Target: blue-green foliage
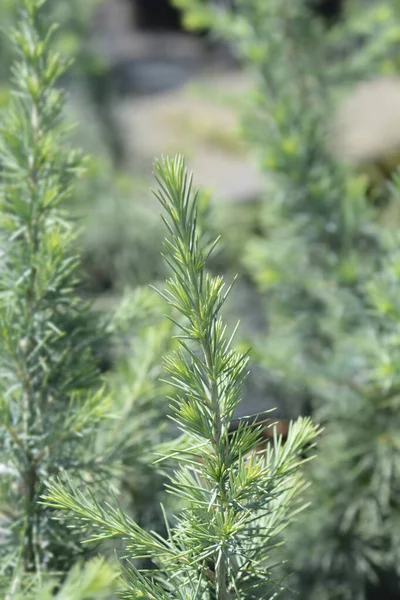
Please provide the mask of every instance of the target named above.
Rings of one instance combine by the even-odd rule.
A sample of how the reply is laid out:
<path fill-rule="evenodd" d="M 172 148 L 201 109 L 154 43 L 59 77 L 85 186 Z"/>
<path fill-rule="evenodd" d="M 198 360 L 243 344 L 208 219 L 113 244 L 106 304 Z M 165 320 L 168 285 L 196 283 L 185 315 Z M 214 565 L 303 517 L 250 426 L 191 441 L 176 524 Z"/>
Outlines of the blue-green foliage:
<path fill-rule="evenodd" d="M 109 476 L 111 463 L 115 456 L 112 448 L 103 446 L 98 440 L 98 433 L 109 412 L 110 399 L 103 387 L 92 353 L 93 345 L 106 342 L 87 303 L 77 293 L 79 259 L 73 247 L 77 232 L 68 219 L 63 206 L 73 193 L 75 182 L 83 167 L 81 154 L 68 146 L 68 129 L 63 121 L 64 93 L 56 84 L 68 64 L 54 49 L 52 42 L 55 30 L 41 13 L 46 4 L 41 0 L 23 0 L 17 27 L 12 33 L 16 58 L 13 69 L 12 94 L 1 116 L 0 139 L 0 161 L 2 170 L 0 231 L 1 247 L 0 290 L 0 462 L 2 470 L 2 532 L 0 537 L 1 571 L 13 577 L 13 586 L 28 572 L 36 573 L 44 569 L 63 570 L 70 567 L 72 559 L 83 551 L 64 524 L 50 520 L 52 511 L 38 503 L 46 479 L 65 470 L 79 478 Z"/>
<path fill-rule="evenodd" d="M 213 3 L 179 0 L 193 26 L 198 18 L 229 40 L 257 79 L 257 90 L 245 121 L 246 134 L 250 137 L 271 184 L 257 222 L 259 233 L 248 242 L 244 262 L 265 297 L 269 331 L 256 347 L 258 358 L 280 383 L 288 406 L 298 410 L 298 399 L 309 397 L 313 412 L 327 425 L 311 468 L 309 498 L 313 506 L 289 533 L 289 571 L 295 569 L 293 586 L 301 598 L 324 600 L 363 600 L 373 593 L 379 598 L 389 597 L 383 581 L 391 581 L 393 598 L 399 595 L 397 516 L 399 500 L 397 386 L 398 354 L 398 235 L 387 229 L 388 218 L 381 213 L 394 203 L 398 205 L 398 181 L 382 184 L 383 207 L 374 207 L 369 188 L 369 173 L 355 172 L 331 154 L 328 140 L 335 107 L 357 81 L 397 73 L 400 36 L 398 2 L 345 2 L 345 18 L 329 28 L 310 14 L 306 2 L 247 0 L 234 2 L 235 11 L 214 12 Z"/>
<path fill-rule="evenodd" d="M 238 598 L 272 598 L 281 585 L 274 570 L 274 549 L 279 533 L 302 507 L 299 495 L 305 488 L 300 472 L 302 461 L 300 454 L 305 445 L 312 443 L 317 431 L 308 419 L 301 419 L 291 426 L 286 444 L 276 437 L 272 446 L 260 456 L 254 451 L 260 443 L 261 427 L 242 425 L 232 437 L 228 433 L 240 397 L 248 358 L 235 350 L 220 316 L 220 311 L 228 292 L 221 277 L 212 277 L 206 270 L 207 261 L 216 244 L 201 235 L 198 227 L 196 197 L 192 195 L 192 184 L 180 156 L 173 160 L 163 160 L 156 165 L 158 188 L 157 195 L 163 207 L 165 222 L 171 236 L 165 243 L 165 258 L 172 271 L 165 290 L 165 298 L 183 319 L 177 321 L 179 349 L 164 362 L 176 392 L 172 405 L 174 418 L 183 435 L 177 443 L 160 448 L 161 460 L 178 460 L 178 468 L 170 475 L 168 489 L 184 508 L 170 521 L 166 518 L 166 537 L 146 531 L 113 504 L 99 502 L 88 490 L 84 495 L 72 483 L 66 487 L 56 482 L 44 499 L 53 508 L 67 510 L 80 530 L 89 530 L 87 535 L 92 541 L 110 538 L 124 539 L 127 557 L 133 561 L 139 558 L 152 560 L 154 567 L 153 571 L 137 570 L 131 562 L 122 570 L 123 582 L 122 597 L 128 599 L 138 598 L 181 599 L 188 598 L 228 600 L 232 595 Z"/>

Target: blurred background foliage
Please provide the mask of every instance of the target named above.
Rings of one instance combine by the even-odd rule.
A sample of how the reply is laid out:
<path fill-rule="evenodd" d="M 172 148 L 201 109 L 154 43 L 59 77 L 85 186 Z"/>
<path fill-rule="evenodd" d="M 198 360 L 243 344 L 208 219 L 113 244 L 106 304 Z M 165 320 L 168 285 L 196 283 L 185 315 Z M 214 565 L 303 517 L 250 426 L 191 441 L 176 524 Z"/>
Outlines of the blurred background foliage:
<path fill-rule="evenodd" d="M 232 106 L 240 119 L 239 135 L 205 126 L 200 117 L 176 122 L 177 129 L 193 130 L 194 146 L 203 144 L 206 133 L 234 154 L 249 149 L 263 175 L 262 189 L 242 202 L 227 204 L 210 201 L 209 190 L 203 190 L 201 218 L 205 229 L 223 231 L 222 247 L 211 268 L 229 275 L 238 271 L 241 277 L 228 304 L 228 322 L 241 318 L 248 336 L 240 343 L 252 345 L 252 376 L 245 386 L 247 413 L 276 406 L 284 417 L 310 413 L 326 424 L 326 433 L 310 471 L 310 500 L 314 506 L 290 533 L 287 554 L 294 588 L 305 598 L 324 600 L 387 599 L 399 597 L 398 561 L 400 546 L 398 531 L 399 482 L 398 351 L 399 293 L 398 243 L 400 180 L 396 172 L 400 150 L 400 109 L 393 99 L 392 113 L 381 119 L 379 95 L 359 105 L 360 127 L 338 118 L 338 108 L 365 82 L 398 81 L 400 66 L 400 9 L 398 0 L 345 0 L 335 16 L 323 9 L 336 3 L 301 0 L 237 0 L 231 3 L 211 0 L 174 0 L 183 28 L 227 53 L 226 71 L 248 75 L 247 86 L 235 96 L 228 91 L 219 93 L 219 103 Z M 108 377 L 115 401 L 115 413 L 124 416 L 110 435 L 131 440 L 130 451 L 124 458 L 121 501 L 142 525 L 163 529 L 158 503 L 162 495 L 162 477 L 151 462 L 154 446 L 174 434 L 165 424 L 170 390 L 161 381 L 161 358 L 173 349 L 173 326 L 162 318 L 166 307 L 147 286 L 165 277 L 161 254 L 162 225 L 149 190 L 148 170 L 141 168 L 141 157 L 129 155 L 130 124 L 121 119 L 121 105 L 113 66 L 101 50 L 95 19 L 102 0 L 54 0 L 47 5 L 60 25 L 57 41 L 59 50 L 77 57 L 63 85 L 69 90 L 68 120 L 78 122 L 73 139 L 88 152 L 87 170 L 71 203 L 71 213 L 82 228 L 83 290 L 103 315 L 114 314 L 105 324 L 111 341 L 98 359 Z M 11 52 L 7 35 L 0 36 L 0 109 L 7 102 Z M 0 25 L 6 33 L 16 19 L 14 0 L 1 0 Z M 201 97 L 218 96 L 212 84 L 202 83 Z M 367 147 L 375 139 L 366 159 L 357 146 Z M 348 139 L 355 149 L 337 143 Z M 140 164 L 132 174 L 131 164 Z M 139 35 L 132 26 L 132 38 Z"/>
<path fill-rule="evenodd" d="M 399 292 L 397 271 L 399 214 L 397 169 L 400 140 L 396 135 L 399 119 L 395 93 L 381 94 L 379 90 L 397 82 L 400 42 L 399 7 L 397 2 L 345 2 L 334 20 L 322 18 L 310 2 L 238 0 L 232 10 L 216 10 L 215 4 L 191 0 L 177 0 L 189 27 L 211 27 L 216 35 L 226 38 L 256 78 L 256 91 L 244 114 L 243 130 L 253 145 L 270 184 L 240 250 L 239 263 L 256 285 L 265 302 L 267 329 L 254 339 L 254 359 L 264 366 L 278 386 L 280 400 L 287 415 L 310 413 L 326 425 L 315 461 L 311 465 L 309 499 L 314 508 L 304 514 L 288 535 L 287 553 L 289 573 L 294 569 L 293 590 L 303 598 L 333 599 L 396 598 L 399 593 L 398 554 L 399 450 L 398 389 L 394 378 L 397 350 L 397 304 L 391 294 Z M 349 94 L 354 96 L 352 110 L 340 108 Z"/>
<path fill-rule="evenodd" d="M 53 22 L 60 23 L 56 48 L 60 53 L 74 57 L 74 62 L 63 82 L 69 93 L 67 117 L 71 123 L 78 123 L 72 140 L 89 153 L 86 177 L 80 184 L 72 208 L 82 224 L 84 251 L 83 259 L 88 282 L 88 289 L 97 292 L 116 289 L 121 291 L 127 282 L 135 285 L 147 282 L 162 275 L 160 253 L 161 247 L 159 218 L 154 212 L 148 185 L 140 178 L 132 178 L 124 170 L 124 141 L 120 126 L 115 117 L 115 107 L 116 93 L 112 86 L 111 75 L 111 66 L 99 48 L 99 42 L 94 25 L 96 10 L 101 4 L 100 0 L 77 1 L 65 2 L 58 0 L 45 6 Z M 14 25 L 17 12 L 16 3 L 6 1 L 0 5 L 1 39 L 0 100 L 4 105 L 7 100 L 10 69 L 13 57 L 7 32 Z M 158 246 L 153 240 L 159 240 Z"/>

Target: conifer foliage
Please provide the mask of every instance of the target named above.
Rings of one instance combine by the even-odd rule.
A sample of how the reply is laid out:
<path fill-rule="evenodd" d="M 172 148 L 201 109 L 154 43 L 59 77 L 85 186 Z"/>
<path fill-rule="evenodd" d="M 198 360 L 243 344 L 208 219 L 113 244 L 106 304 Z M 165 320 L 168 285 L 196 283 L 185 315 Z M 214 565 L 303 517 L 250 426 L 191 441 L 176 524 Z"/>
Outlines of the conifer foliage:
<path fill-rule="evenodd" d="M 314 14 L 308 0 L 236 0 L 232 9 L 202 0 L 174 0 L 183 9 L 187 24 L 193 27 L 206 21 L 217 35 L 228 41 L 255 79 L 256 91 L 245 114 L 244 131 L 253 144 L 261 166 L 274 190 L 264 197 L 257 219 L 257 233 L 249 236 L 242 252 L 243 264 L 265 298 L 268 335 L 255 344 L 257 356 L 279 385 L 286 410 L 293 412 L 315 409 L 320 404 L 314 389 L 313 377 L 323 366 L 339 326 L 337 318 L 346 313 L 345 329 L 355 326 L 359 317 L 351 295 L 336 297 L 338 291 L 354 290 L 358 283 L 373 274 L 381 250 L 377 222 L 381 216 L 368 198 L 368 176 L 347 168 L 330 151 L 329 136 L 336 104 L 354 82 L 393 71 L 398 45 L 398 33 L 393 2 L 345 2 L 346 17 L 328 29 Z"/>
<path fill-rule="evenodd" d="M 52 484 L 44 500 L 53 508 L 67 510 L 81 531 L 86 529 L 88 539 L 123 538 L 126 544 L 126 554 L 132 562 L 123 567 L 122 598 L 192 599 L 271 598 L 279 587 L 273 572 L 274 552 L 278 534 L 301 506 L 298 495 L 305 487 L 299 471 L 302 461 L 300 454 L 305 445 L 312 444 L 317 431 L 308 419 L 301 419 L 291 426 L 286 444 L 276 437 L 272 446 L 262 454 L 252 452 L 260 442 L 261 429 L 243 425 L 230 437 L 229 427 L 239 401 L 246 370 L 247 356 L 236 352 L 233 346 L 233 336 L 228 336 L 220 312 L 228 292 L 221 277 L 212 277 L 206 271 L 207 260 L 218 242 L 210 243 L 198 232 L 195 197 L 192 193 L 192 182 L 180 156 L 174 160 L 164 159 L 156 164 L 158 187 L 157 196 L 164 210 L 164 219 L 171 237 L 165 242 L 165 258 L 172 271 L 164 296 L 185 320 L 178 321 L 180 349 L 164 363 L 177 392 L 172 406 L 175 420 L 182 433 L 181 441 L 163 449 L 161 460 L 178 459 L 178 468 L 171 473 L 168 488 L 183 508 L 167 526 L 166 538 L 142 529 L 115 505 L 99 502 L 90 492 L 83 493 L 74 485 Z M 138 557 L 153 560 L 154 571 L 138 571 L 133 564 Z"/>
<path fill-rule="evenodd" d="M 308 489 L 314 508 L 302 516 L 289 537 L 289 562 L 297 573 L 295 586 L 300 598 L 324 600 L 370 600 L 380 598 L 389 600 L 399 597 L 400 581 L 398 568 L 399 548 L 399 426 L 398 410 L 399 402 L 399 381 L 398 377 L 400 312 L 398 299 L 400 286 L 399 234 L 389 235 L 388 254 L 382 261 L 380 271 L 359 288 L 359 311 L 369 314 L 357 331 L 341 333 L 336 350 L 330 354 L 330 361 L 318 383 L 318 394 L 324 401 L 320 412 L 328 422 L 319 450 L 317 460 L 313 461 L 310 478 L 314 484 Z M 307 552 L 298 552 L 301 544 L 307 548 Z"/>
<path fill-rule="evenodd" d="M 63 205 L 72 193 L 75 181 L 82 168 L 82 158 L 79 152 L 69 148 L 67 132 L 63 118 L 64 94 L 56 85 L 68 64 L 53 50 L 52 41 L 55 30 L 43 16 L 45 0 L 22 0 L 19 24 L 12 36 L 17 58 L 13 68 L 13 91 L 9 104 L 1 118 L 0 139 L 1 186 L 0 343 L 0 421 L 1 509 L 0 560 L 2 574 L 13 578 L 14 593 L 25 573 L 37 573 L 44 569 L 64 571 L 70 567 L 74 555 L 82 553 L 82 548 L 63 524 L 50 519 L 51 509 L 38 503 L 46 479 L 65 470 L 82 478 L 89 472 L 93 481 L 108 469 L 109 452 L 103 448 L 102 460 L 97 458 L 96 430 L 107 414 L 110 400 L 102 390 L 91 349 L 98 333 L 88 307 L 78 296 L 78 258 L 73 248 L 76 230 L 64 215 Z"/>
<path fill-rule="evenodd" d="M 57 579 L 49 579 L 38 586 L 34 586 L 12 596 L 12 600 L 109 600 L 112 596 L 115 586 L 117 575 L 116 571 L 102 558 L 96 558 L 88 561 L 83 565 L 77 563 L 70 571 L 63 581 L 62 585 L 59 585 Z M 5 600 L 11 600 L 11 597 L 7 596 Z"/>
<path fill-rule="evenodd" d="M 260 215 L 261 233 L 247 244 L 246 263 L 266 295 L 270 331 L 259 354 L 283 385 L 287 397 L 298 397 L 302 387 L 311 398 L 314 415 L 327 425 L 308 474 L 310 480 L 309 497 L 313 506 L 287 534 L 288 568 L 296 572 L 293 587 L 300 598 L 310 600 L 365 600 L 400 597 L 398 522 L 399 507 L 398 438 L 398 309 L 399 279 L 398 234 L 385 227 L 388 222 L 398 228 L 398 175 L 389 185 L 390 168 L 380 172 L 380 209 L 373 205 L 377 199 L 371 188 L 375 174 L 364 167 L 364 177 L 344 165 L 328 151 L 328 132 L 337 101 L 356 81 L 396 73 L 399 41 L 398 1 L 345 2 L 346 17 L 326 31 L 307 9 L 310 3 L 302 0 L 237 0 L 234 12 L 214 13 L 217 30 L 235 42 L 235 47 L 258 77 L 259 89 L 246 126 L 257 147 L 262 163 L 275 183 L 276 193 L 268 196 Z M 371 140 L 382 147 L 369 160 L 385 165 L 391 151 L 386 132 L 397 128 L 397 114 L 384 130 L 375 128 Z M 194 22 L 204 11 L 204 3 L 196 0 L 177 0 Z M 366 151 L 368 120 L 349 135 Z M 372 106 L 378 116 L 383 109 L 376 101 Z M 393 96 L 387 95 L 386 101 L 396 107 Z M 343 148 L 351 149 L 342 138 Z"/>

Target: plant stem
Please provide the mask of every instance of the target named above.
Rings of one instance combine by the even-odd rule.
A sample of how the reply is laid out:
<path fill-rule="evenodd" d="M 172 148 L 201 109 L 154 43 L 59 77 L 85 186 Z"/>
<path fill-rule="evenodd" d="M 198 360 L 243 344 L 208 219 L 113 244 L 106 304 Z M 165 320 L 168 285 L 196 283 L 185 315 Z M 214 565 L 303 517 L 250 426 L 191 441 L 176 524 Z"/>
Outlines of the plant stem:
<path fill-rule="evenodd" d="M 37 478 L 37 471 L 32 460 L 26 472 L 25 481 L 25 499 L 26 521 L 26 527 L 24 532 L 23 549 L 23 554 L 24 570 L 27 572 L 31 572 L 35 571 L 37 553 L 35 545 L 34 534 L 35 501 Z"/>
<path fill-rule="evenodd" d="M 229 596 L 227 589 L 227 566 L 225 561 L 223 557 L 221 556 L 219 563 L 216 569 L 217 591 L 217 600 L 227 600 Z"/>
<path fill-rule="evenodd" d="M 34 531 L 37 508 L 35 503 L 38 479 L 37 468 L 37 462 L 32 455 L 30 444 L 34 436 L 35 406 L 35 389 L 29 374 L 29 365 L 26 364 L 29 358 L 25 357 L 26 372 L 24 384 L 25 390 L 23 396 L 24 418 L 24 434 L 26 442 L 26 468 L 23 485 L 25 500 L 25 525 L 22 542 L 23 546 L 22 555 L 25 572 L 35 572 L 38 559 Z M 29 220 L 27 224 L 27 245 L 29 249 L 31 266 L 29 284 L 26 290 L 26 299 L 28 307 L 28 332 L 27 336 L 29 347 L 34 346 L 34 340 L 29 328 L 33 324 L 35 312 L 37 311 L 36 285 L 37 275 L 37 269 L 35 265 L 35 258 L 40 248 L 40 231 L 38 219 L 38 174 L 36 162 L 37 152 L 35 147 L 39 137 L 39 101 L 33 102 L 31 122 L 33 144 L 29 177 L 32 187 L 30 198 L 31 207 Z"/>
<path fill-rule="evenodd" d="M 212 370 L 212 360 L 210 344 L 203 338 L 203 349 L 205 356 L 206 362 L 210 375 L 210 399 L 214 414 L 214 441 L 216 453 L 222 454 L 223 464 L 225 456 L 224 448 L 224 444 L 221 444 L 221 436 L 222 432 L 218 385 L 215 376 L 211 376 Z M 226 562 L 221 552 L 215 568 L 215 572 L 217 587 L 217 600 L 225 600 L 228 598 L 227 587 L 227 567 Z M 223 513 L 226 507 L 225 481 L 221 476 L 218 485 L 218 493 L 220 501 L 220 509 Z"/>

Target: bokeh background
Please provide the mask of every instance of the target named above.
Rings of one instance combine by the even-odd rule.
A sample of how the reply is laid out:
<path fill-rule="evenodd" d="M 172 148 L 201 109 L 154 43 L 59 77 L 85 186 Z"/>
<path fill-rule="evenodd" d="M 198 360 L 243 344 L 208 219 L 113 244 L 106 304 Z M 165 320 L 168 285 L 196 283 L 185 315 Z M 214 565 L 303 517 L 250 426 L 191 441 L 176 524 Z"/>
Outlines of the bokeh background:
<path fill-rule="evenodd" d="M 94 299 L 96 308 L 106 311 L 117 306 L 125 289 L 149 284 L 165 277 L 164 265 L 160 255 L 163 230 L 158 206 L 150 191 L 153 186 L 152 169 L 154 158 L 163 154 L 183 153 L 190 168 L 194 170 L 196 184 L 203 187 L 204 209 L 213 213 L 207 217 L 217 230 L 222 228 L 225 241 L 216 266 L 232 276 L 244 269 L 236 263 L 242 251 L 241 240 L 252 225 L 256 205 L 265 189 L 265 179 L 259 170 L 251 147 L 242 134 L 240 116 L 247 98 L 254 90 L 253 78 L 242 66 L 230 44 L 214 35 L 209 27 L 188 31 L 181 11 L 166 0 L 84 0 L 55 0 L 48 5 L 54 19 L 60 23 L 58 38 L 59 50 L 75 58 L 64 84 L 68 94 L 68 119 L 75 124 L 74 141 L 89 154 L 88 170 L 71 207 L 82 226 L 81 244 L 86 292 Z M 264 327 L 264 309 L 250 280 L 243 274 L 239 279 L 231 301 L 232 322 L 240 313 L 243 331 L 258 332 Z M 1 40 L 0 85 L 0 102 L 6 103 L 9 84 L 9 73 L 12 57 L 7 38 Z M 5 31 L 12 26 L 16 11 L 13 0 L 5 0 L 0 7 L 1 24 Z M 248 396 L 254 406 L 242 410 L 252 412 L 266 405 L 264 386 Z M 109 368 L 109 361 L 105 356 L 104 367 Z"/>
<path fill-rule="evenodd" d="M 76 58 L 62 84 L 68 93 L 67 120 L 76 124 L 72 138 L 88 153 L 87 168 L 68 209 L 81 226 L 82 290 L 102 316 L 118 310 L 113 326 L 123 343 L 99 349 L 98 363 L 109 378 L 124 418 L 123 427 L 138 439 L 137 454 L 124 465 L 133 472 L 124 482 L 128 505 L 141 525 L 160 526 L 161 476 L 136 464 L 143 447 L 165 439 L 166 387 L 161 381 L 161 357 L 171 350 L 172 326 L 163 320 L 164 309 L 148 291 L 150 285 L 161 286 L 167 272 L 161 254 L 164 229 L 153 193 L 152 164 L 156 156 L 183 153 L 199 187 L 199 224 L 207 235 L 223 237 L 209 268 L 230 280 L 239 276 L 224 310 L 229 326 L 241 321 L 238 345 L 251 348 L 251 371 L 238 417 L 276 408 L 275 417 L 285 420 L 310 414 L 331 425 L 313 474 L 315 509 L 291 538 L 295 556 L 287 554 L 296 573 L 294 587 L 308 600 L 387 600 L 399 598 L 400 422 L 398 418 L 399 322 L 400 308 L 393 280 L 400 272 L 396 251 L 400 224 L 400 0 L 68 0 L 51 0 L 46 6 L 60 26 L 57 36 L 58 50 Z M 8 101 L 12 57 L 7 35 L 0 40 L 0 107 Z M 16 18 L 14 0 L 0 0 L 0 24 L 7 33 Z M 387 512 L 378 519 L 372 507 L 381 502 Z"/>
<path fill-rule="evenodd" d="M 71 208 L 82 225 L 82 252 L 86 290 L 100 311 L 117 305 L 124 290 L 146 285 L 165 277 L 164 266 L 160 255 L 163 232 L 157 204 L 151 193 L 153 159 L 163 154 L 183 153 L 198 185 L 202 187 L 202 204 L 208 228 L 222 234 L 222 247 L 212 267 L 230 277 L 238 272 L 239 278 L 228 304 L 227 317 L 233 323 L 240 317 L 242 335 L 251 343 L 267 334 L 268 326 L 264 280 L 271 276 L 262 270 L 262 244 L 266 234 L 263 213 L 281 168 L 295 178 L 295 169 L 278 154 L 295 155 L 291 128 L 306 152 L 318 152 L 321 139 L 327 139 L 335 118 L 333 112 L 357 81 L 395 77 L 399 34 L 396 1 L 301 0 L 296 8 L 300 15 L 322 27 L 318 37 L 331 36 L 318 66 L 324 73 L 327 88 L 334 82 L 334 92 L 308 108 L 318 141 L 311 147 L 313 135 L 290 123 L 290 118 L 284 126 L 288 135 L 272 142 L 265 122 L 268 111 L 280 112 L 279 90 L 294 85 L 300 90 L 305 68 L 316 78 L 315 65 L 307 63 L 308 25 L 303 27 L 304 57 L 290 47 L 297 34 L 289 31 L 269 47 L 269 36 L 274 37 L 274 2 L 264 11 L 261 2 L 237 2 L 239 17 L 235 24 L 214 24 L 207 10 L 223 13 L 236 5 L 228 0 L 203 1 L 178 0 L 53 0 L 48 8 L 60 25 L 58 38 L 59 50 L 73 56 L 75 60 L 64 83 L 68 93 L 68 119 L 77 125 L 74 139 L 89 155 L 88 170 Z M 372 162 L 386 159 L 388 130 L 393 133 L 395 150 L 400 137 L 396 92 L 389 88 L 355 101 L 354 114 L 364 111 L 354 128 L 353 137 L 372 146 Z M 276 407 L 282 417 L 292 417 L 308 410 L 304 403 L 285 402 L 265 369 L 256 362 L 246 389 L 244 414 Z M 0 82 L 0 104 L 7 101 L 11 52 L 6 35 L 1 40 Z M 260 75 L 269 69 L 275 79 L 275 105 L 260 106 Z M 14 0 L 3 0 L 0 9 L 1 28 L 6 32 L 16 17 Z M 251 29 L 251 7 L 260 12 L 260 31 L 246 31 L 246 10 Z M 299 107 L 293 107 L 293 120 L 310 117 L 299 100 Z M 255 132 L 253 115 L 264 110 L 259 130 Z M 376 120 L 370 132 L 359 134 L 371 120 Z M 338 137 L 349 130 L 347 123 L 340 125 Z M 305 173 L 309 165 L 300 161 L 297 167 Z M 104 356 L 104 369 L 109 368 L 110 357 Z M 381 110 L 382 97 L 390 107 Z M 355 170 L 359 167 L 356 149 Z"/>

